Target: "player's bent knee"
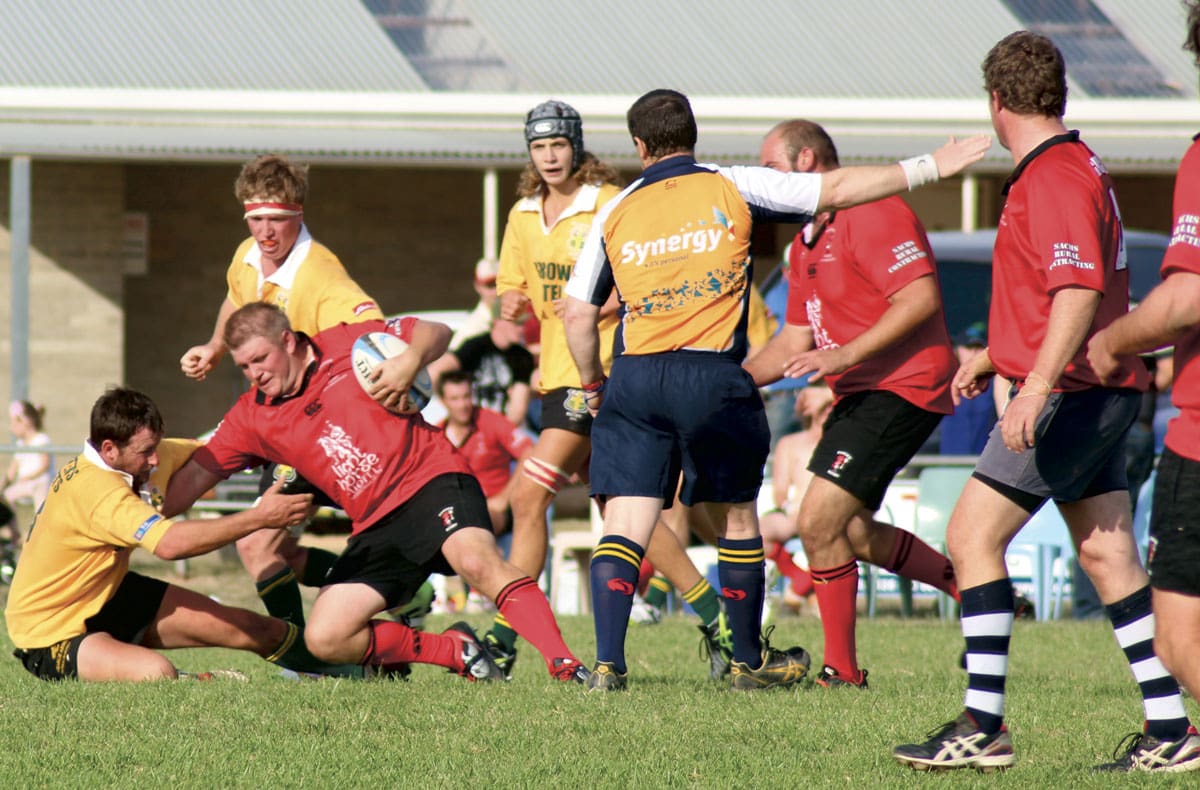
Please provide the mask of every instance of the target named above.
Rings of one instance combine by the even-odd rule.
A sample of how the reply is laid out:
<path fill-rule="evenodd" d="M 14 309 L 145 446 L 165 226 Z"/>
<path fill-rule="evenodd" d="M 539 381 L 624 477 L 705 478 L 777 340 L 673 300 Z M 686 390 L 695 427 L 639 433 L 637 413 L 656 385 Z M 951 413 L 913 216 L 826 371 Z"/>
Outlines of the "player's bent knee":
<path fill-rule="evenodd" d="M 312 655 L 322 660 L 332 662 L 357 660 L 358 656 L 350 657 L 344 656 L 344 647 L 349 636 L 345 628 L 330 621 L 314 621 L 310 619 L 303 633 L 306 647 Z"/>

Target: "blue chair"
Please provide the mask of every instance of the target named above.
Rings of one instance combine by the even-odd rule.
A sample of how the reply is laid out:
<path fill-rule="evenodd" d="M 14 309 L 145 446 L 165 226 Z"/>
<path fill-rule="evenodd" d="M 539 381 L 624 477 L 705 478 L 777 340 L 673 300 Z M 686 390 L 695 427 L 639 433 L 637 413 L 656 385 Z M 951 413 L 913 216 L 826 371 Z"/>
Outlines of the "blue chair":
<path fill-rule="evenodd" d="M 1069 559 L 1073 556 L 1074 546 L 1067 526 L 1054 502 L 1049 500 L 1035 512 L 1014 538 L 1006 555 L 1006 561 L 1013 566 L 1028 561 L 1030 582 L 1033 589 L 1037 620 L 1057 619 L 1061 613 L 1063 600 L 1070 582 Z"/>
<path fill-rule="evenodd" d="M 918 477 L 918 488 L 914 534 L 933 548 L 946 553 L 946 529 L 953 509 L 973 471 L 970 466 L 931 466 L 922 470 Z M 939 592 L 937 598 L 939 615 L 944 619 L 951 619 L 954 614 L 954 601 L 950 596 Z M 901 578 L 900 582 L 902 606 L 911 612 L 912 581 Z"/>
<path fill-rule="evenodd" d="M 1148 553 L 1149 526 L 1152 510 L 1153 497 L 1157 471 L 1153 470 L 1139 490 L 1133 518 L 1133 533 L 1144 564 L 1146 562 Z"/>

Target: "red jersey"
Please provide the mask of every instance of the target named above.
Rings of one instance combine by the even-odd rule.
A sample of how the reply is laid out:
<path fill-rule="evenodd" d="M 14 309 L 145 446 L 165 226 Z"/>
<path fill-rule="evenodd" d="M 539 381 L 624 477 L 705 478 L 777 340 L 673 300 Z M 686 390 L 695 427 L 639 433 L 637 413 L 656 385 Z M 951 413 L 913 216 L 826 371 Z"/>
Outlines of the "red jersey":
<path fill-rule="evenodd" d="M 1121 223 L 1113 182 L 1098 156 L 1080 141 L 1076 131 L 1046 140 L 1021 161 L 1005 186 L 1006 199 L 995 241 L 992 270 L 993 285 L 989 319 L 989 355 L 1000 376 L 1022 382 L 1032 369 L 1045 338 L 1053 295 L 1062 287 L 1077 286 L 1100 292 L 1102 297 L 1087 337 L 1128 312 L 1129 277 Z M 1086 360 L 1086 340 L 1066 367 L 1055 389 L 1061 391 L 1076 391 L 1102 385 Z M 1145 368 L 1133 354 L 1122 357 L 1114 387 L 1147 388 Z"/>
<path fill-rule="evenodd" d="M 479 481 L 485 496 L 490 497 L 500 492 L 509 481 L 512 462 L 533 445 L 532 439 L 498 412 L 478 406 L 474 413 L 467 437 L 457 448 L 465 458 L 472 472 Z M 444 431 L 448 422 L 444 419 L 439 427 Z"/>
<path fill-rule="evenodd" d="M 397 321 L 372 321 L 334 326 L 309 339 L 317 358 L 306 371 L 298 394 L 270 401 L 255 388 L 240 397 L 207 443 L 192 456 L 205 470 L 223 476 L 270 461 L 294 466 L 300 474 L 330 496 L 352 518 L 352 533 L 359 533 L 407 501 L 433 478 L 446 473 L 470 474 L 470 468 L 438 429 L 426 423 L 419 414 L 397 415 L 385 409 L 362 390 L 351 368 L 351 347 L 356 338 L 368 332 L 389 331 L 408 342 L 417 319 L 407 318 Z"/>
<path fill-rule="evenodd" d="M 814 226 L 807 226 L 790 247 L 787 323 L 810 327 L 818 349 L 835 348 L 846 344 L 875 324 L 890 306 L 889 297 L 922 276 L 936 276 L 934 259 L 923 227 L 906 203 L 897 196 L 835 212 L 815 238 L 804 241 Z M 825 377 L 837 398 L 865 390 L 889 391 L 926 410 L 949 415 L 953 410 L 950 389 L 955 364 L 943 314 L 940 310 L 891 348 L 838 374 Z"/>
<path fill-rule="evenodd" d="M 1174 218 L 1171 239 L 1161 266 L 1161 273 L 1164 280 L 1175 272 L 1200 274 L 1200 135 L 1182 158 L 1175 182 L 1173 209 Z M 1167 446 L 1180 456 L 1200 461 L 1200 327 L 1194 327 L 1176 341 L 1174 349 L 1174 381 L 1171 400 L 1182 412 L 1170 421 L 1165 440 Z"/>

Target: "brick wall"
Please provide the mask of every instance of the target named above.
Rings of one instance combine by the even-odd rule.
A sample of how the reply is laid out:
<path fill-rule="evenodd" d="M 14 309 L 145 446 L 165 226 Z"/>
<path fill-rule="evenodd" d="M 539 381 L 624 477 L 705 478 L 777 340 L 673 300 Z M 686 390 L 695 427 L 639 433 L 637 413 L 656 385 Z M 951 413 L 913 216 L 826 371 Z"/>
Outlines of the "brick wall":
<path fill-rule="evenodd" d="M 108 384 L 120 383 L 124 377 L 123 280 L 120 261 L 121 225 L 123 206 L 123 169 L 118 165 L 89 165 L 36 161 L 32 165 L 32 212 L 30 270 L 30 399 L 46 406 L 46 430 L 57 444 L 77 444 L 86 436 L 91 405 Z M 9 171 L 7 160 L 0 172 L 0 292 L 10 293 Z M 0 385 L 6 398 L 11 391 L 11 306 L 8 298 L 0 300 Z"/>

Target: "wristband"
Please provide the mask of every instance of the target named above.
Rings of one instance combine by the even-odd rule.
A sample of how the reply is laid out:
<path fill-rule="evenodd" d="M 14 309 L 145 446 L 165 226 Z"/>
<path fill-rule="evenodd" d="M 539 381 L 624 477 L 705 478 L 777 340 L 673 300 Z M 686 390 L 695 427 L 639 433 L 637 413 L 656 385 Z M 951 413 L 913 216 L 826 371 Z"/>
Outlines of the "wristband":
<path fill-rule="evenodd" d="M 937 165 L 932 154 L 925 154 L 920 156 L 902 160 L 898 162 L 907 178 L 909 192 L 925 184 L 937 182 L 939 178 Z"/>
<path fill-rule="evenodd" d="M 606 378 L 603 377 L 598 380 L 589 384 L 585 384 L 581 385 L 581 389 L 587 394 L 592 394 L 602 392 L 605 386 Z"/>

